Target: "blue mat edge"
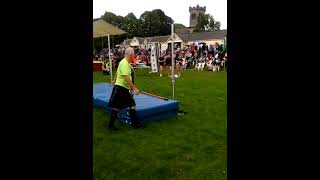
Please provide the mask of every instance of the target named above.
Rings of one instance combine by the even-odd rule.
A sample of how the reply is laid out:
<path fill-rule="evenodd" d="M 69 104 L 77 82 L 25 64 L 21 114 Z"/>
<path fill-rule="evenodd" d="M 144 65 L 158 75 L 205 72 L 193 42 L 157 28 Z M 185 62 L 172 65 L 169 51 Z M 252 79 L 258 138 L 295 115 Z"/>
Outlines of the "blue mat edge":
<path fill-rule="evenodd" d="M 178 113 L 179 106 L 179 102 L 174 100 L 172 100 L 168 99 L 173 103 L 169 106 L 164 106 L 161 111 L 154 113 L 146 113 L 143 111 L 150 111 L 150 109 L 144 109 L 137 111 L 137 115 L 139 120 L 145 123 L 153 121 L 157 121 L 170 118 L 177 117 Z M 93 97 L 93 107 L 100 108 L 101 108 L 106 112 L 111 112 L 111 110 L 108 106 L 106 102 Z M 118 117 L 121 123 L 129 123 L 128 119 L 126 116 L 128 109 L 124 109 L 119 112 Z M 99 85 L 106 84 L 110 85 L 110 83 L 97 83 L 93 85 Z M 148 114 L 143 116 L 141 114 Z M 154 108 L 153 108 L 151 109 L 156 109 Z M 158 106 L 157 109 L 159 108 Z"/>

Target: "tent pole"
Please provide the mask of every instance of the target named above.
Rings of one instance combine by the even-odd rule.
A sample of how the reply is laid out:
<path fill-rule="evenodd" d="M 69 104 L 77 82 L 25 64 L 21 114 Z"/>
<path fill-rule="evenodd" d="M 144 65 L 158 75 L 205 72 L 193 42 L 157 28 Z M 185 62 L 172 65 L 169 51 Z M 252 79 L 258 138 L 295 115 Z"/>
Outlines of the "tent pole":
<path fill-rule="evenodd" d="M 93 40 L 93 44 L 94 48 L 93 46 L 94 54 L 94 60 L 96 56 L 96 47 L 95 49 L 94 37 Z"/>
<path fill-rule="evenodd" d="M 174 101 L 175 84 L 174 69 L 175 68 L 174 57 L 173 58 L 174 54 L 174 24 L 171 24 L 171 30 L 172 36 L 171 34 L 172 46 L 171 44 L 172 48 L 171 46 L 172 52 L 172 89 L 173 87 L 172 92 L 173 99 Z"/>
<path fill-rule="evenodd" d="M 100 39 L 102 39 L 102 43 L 101 52 L 103 49 L 103 37 Z"/>
<path fill-rule="evenodd" d="M 112 67 L 112 61 L 110 55 L 110 49 L 111 51 L 110 44 L 110 36 L 108 33 L 108 44 L 109 52 L 108 50 L 109 60 L 109 65 L 110 63 L 109 67 L 110 71 L 111 83 L 112 81 L 112 69 L 113 65 Z"/>

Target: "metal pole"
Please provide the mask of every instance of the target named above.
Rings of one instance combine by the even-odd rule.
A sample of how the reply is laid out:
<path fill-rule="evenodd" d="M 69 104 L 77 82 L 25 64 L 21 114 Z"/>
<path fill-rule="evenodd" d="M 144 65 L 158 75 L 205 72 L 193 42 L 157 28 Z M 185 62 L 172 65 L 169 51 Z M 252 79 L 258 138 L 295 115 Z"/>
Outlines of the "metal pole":
<path fill-rule="evenodd" d="M 173 89 L 172 89 L 173 91 L 173 100 L 174 100 L 175 84 L 174 69 L 175 65 L 174 60 L 173 54 L 174 56 L 174 24 L 171 24 L 171 30 L 172 36 L 171 34 L 172 45 L 172 49 L 171 47 L 172 51 L 172 83 L 173 87 L 172 85 Z"/>
<path fill-rule="evenodd" d="M 108 33 L 108 45 L 109 49 L 108 53 L 109 57 L 109 62 L 110 66 L 109 64 L 110 73 L 111 83 L 112 81 L 112 75 L 113 77 L 112 73 L 112 69 L 113 65 L 112 67 L 112 61 L 110 56 L 110 52 L 111 48 L 110 47 L 110 36 Z"/>
<path fill-rule="evenodd" d="M 103 49 L 103 37 L 101 38 L 102 40 L 102 46 L 101 53 Z"/>
<path fill-rule="evenodd" d="M 227 40 L 227 36 L 225 36 L 224 39 L 224 53 L 226 53 Z M 227 70 L 225 69 L 226 65 L 226 61 L 224 59 L 224 70 Z"/>
<path fill-rule="evenodd" d="M 158 58 L 158 61 L 161 54 L 161 45 L 158 41 L 158 49 L 157 54 L 158 52 L 157 60 Z M 159 61 L 158 62 L 158 70 L 161 75 L 160 68 Z"/>
<path fill-rule="evenodd" d="M 224 39 L 225 43 L 224 41 L 224 47 L 226 51 L 227 43 L 227 37 L 226 35 Z"/>
<path fill-rule="evenodd" d="M 96 56 L 96 50 L 94 41 L 94 37 L 93 40 L 93 46 L 94 56 L 94 60 Z"/>

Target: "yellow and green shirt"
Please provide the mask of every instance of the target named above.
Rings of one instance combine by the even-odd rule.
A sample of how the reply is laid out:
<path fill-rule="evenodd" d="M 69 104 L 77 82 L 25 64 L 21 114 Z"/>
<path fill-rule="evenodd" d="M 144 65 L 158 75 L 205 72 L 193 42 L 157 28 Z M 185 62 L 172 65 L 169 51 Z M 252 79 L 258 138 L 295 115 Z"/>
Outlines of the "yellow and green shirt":
<path fill-rule="evenodd" d="M 131 65 L 129 64 L 127 59 L 125 58 L 121 60 L 118 66 L 117 71 L 117 76 L 116 80 L 115 85 L 118 85 L 128 89 L 130 89 L 129 85 L 125 80 L 124 76 L 126 75 L 131 79 L 129 80 L 133 80 L 131 78 Z"/>

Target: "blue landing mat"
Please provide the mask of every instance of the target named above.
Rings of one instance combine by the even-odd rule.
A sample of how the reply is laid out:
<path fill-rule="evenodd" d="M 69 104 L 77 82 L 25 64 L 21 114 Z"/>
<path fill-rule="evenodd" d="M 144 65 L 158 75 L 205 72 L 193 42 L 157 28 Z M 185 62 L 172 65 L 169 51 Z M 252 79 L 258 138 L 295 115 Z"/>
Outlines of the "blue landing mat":
<path fill-rule="evenodd" d="M 140 95 L 134 97 L 136 103 L 136 107 L 137 115 L 138 119 L 143 122 L 147 122 L 165 119 L 177 116 L 179 107 L 178 101 L 170 100 L 165 100 L 152 96 L 140 93 Z M 108 102 L 110 98 L 113 86 L 112 84 L 106 83 L 98 83 L 93 85 L 93 106 L 102 108 L 109 113 L 112 110 L 108 106 Z M 118 116 L 121 122 L 125 123 L 129 123 L 130 119 L 128 116 L 128 109 L 124 109 L 120 111 Z"/>

